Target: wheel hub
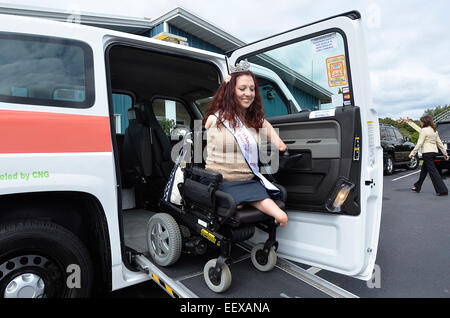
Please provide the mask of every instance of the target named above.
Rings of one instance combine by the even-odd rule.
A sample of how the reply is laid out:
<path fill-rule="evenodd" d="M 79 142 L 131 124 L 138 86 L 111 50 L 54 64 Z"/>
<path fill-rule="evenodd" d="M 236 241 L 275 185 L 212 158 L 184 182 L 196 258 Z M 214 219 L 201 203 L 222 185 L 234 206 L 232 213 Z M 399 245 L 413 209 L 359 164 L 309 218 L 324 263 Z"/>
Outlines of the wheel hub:
<path fill-rule="evenodd" d="M 43 280 L 40 276 L 33 273 L 24 273 L 17 276 L 10 281 L 5 290 L 4 294 L 4 298 L 39 298 L 43 297 L 45 290 L 45 284 Z"/>
<path fill-rule="evenodd" d="M 22 255 L 8 260 L 1 264 L 0 265 L 0 286 L 4 286 L 1 289 L 4 298 L 40 298 L 48 296 L 47 294 L 49 286 L 46 285 L 46 277 L 45 273 L 49 271 L 51 263 L 47 258 L 39 255 Z"/>

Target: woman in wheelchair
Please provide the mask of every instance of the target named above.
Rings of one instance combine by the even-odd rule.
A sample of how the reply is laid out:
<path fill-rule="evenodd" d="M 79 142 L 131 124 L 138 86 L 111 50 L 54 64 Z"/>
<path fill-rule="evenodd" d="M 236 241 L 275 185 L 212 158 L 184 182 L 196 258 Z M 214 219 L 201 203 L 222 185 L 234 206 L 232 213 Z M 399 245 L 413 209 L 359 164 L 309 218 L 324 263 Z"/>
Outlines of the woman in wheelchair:
<path fill-rule="evenodd" d="M 287 147 L 264 116 L 262 100 L 254 74 L 245 67 L 237 66 L 237 70 L 230 75 L 220 86 L 207 108 L 204 123 L 207 134 L 207 155 L 205 169 L 222 174 L 224 180 L 219 185 L 219 190 L 230 194 L 234 199 L 239 210 L 246 204 L 254 207 L 264 213 L 273 217 L 280 226 L 285 226 L 288 220 L 287 214 L 271 199 L 279 193 L 277 188 L 267 180 L 261 181 L 262 175 L 257 172 L 258 168 L 257 163 L 247 161 L 253 156 L 257 160 L 258 153 L 252 155 L 251 151 L 258 152 L 261 134 L 282 152 L 286 151 Z M 218 204 L 223 206 L 227 204 L 219 200 Z"/>
<path fill-rule="evenodd" d="M 231 273 L 228 265 L 232 264 L 231 250 L 233 245 L 250 239 L 255 233 L 255 226 L 269 235 L 264 243 L 256 244 L 251 250 L 252 264 L 260 271 L 269 271 L 275 267 L 277 261 L 276 250 L 278 246 L 276 239 L 277 225 L 285 226 L 288 220 L 287 214 L 283 210 L 286 201 L 287 193 L 283 186 L 273 184 L 259 172 L 259 162 L 258 147 L 262 135 L 284 153 L 281 159 L 286 160 L 288 153 L 286 146 L 272 127 L 264 118 L 261 96 L 254 75 L 248 69 L 250 64 L 246 63 L 237 66 L 228 78 L 221 84 L 207 109 L 207 113 L 203 122 L 207 136 L 207 155 L 204 168 L 191 162 L 181 169 L 181 159 L 185 155 L 193 155 L 192 149 L 180 153 L 160 204 L 168 213 L 157 213 L 149 220 L 147 239 L 151 257 L 158 265 L 167 266 L 175 263 L 180 256 L 182 249 L 195 255 L 202 255 L 206 253 L 205 239 L 220 248 L 220 255 L 208 261 L 203 269 L 204 279 L 209 288 L 215 292 L 223 292 L 228 289 L 231 283 Z M 174 190 L 179 189 L 181 196 L 176 196 L 180 201 L 170 199 Z M 177 171 L 183 171 L 184 180 L 177 182 Z M 204 137 L 197 134 L 201 143 Z"/>

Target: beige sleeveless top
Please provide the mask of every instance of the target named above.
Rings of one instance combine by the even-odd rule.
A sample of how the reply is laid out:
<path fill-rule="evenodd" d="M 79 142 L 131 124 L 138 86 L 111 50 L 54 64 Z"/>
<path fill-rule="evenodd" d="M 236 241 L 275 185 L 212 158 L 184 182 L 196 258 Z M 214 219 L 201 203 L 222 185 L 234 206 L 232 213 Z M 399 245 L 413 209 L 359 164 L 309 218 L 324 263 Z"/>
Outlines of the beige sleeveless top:
<path fill-rule="evenodd" d="M 221 173 L 225 181 L 240 181 L 253 179 L 254 175 L 247 163 L 234 137 L 226 127 L 221 126 L 219 130 L 215 120 L 207 132 L 207 152 L 205 169 L 220 173 Z M 257 141 L 259 147 L 260 143 L 259 136 L 255 129 L 247 129 Z"/>

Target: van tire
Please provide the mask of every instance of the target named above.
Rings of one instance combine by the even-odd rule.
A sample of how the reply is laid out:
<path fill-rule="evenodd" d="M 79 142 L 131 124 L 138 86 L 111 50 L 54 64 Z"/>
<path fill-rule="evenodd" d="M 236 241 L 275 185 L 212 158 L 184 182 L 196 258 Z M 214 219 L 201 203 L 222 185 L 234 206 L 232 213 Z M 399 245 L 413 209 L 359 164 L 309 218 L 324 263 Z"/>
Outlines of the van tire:
<path fill-rule="evenodd" d="M 93 266 L 87 249 L 77 236 L 63 227 L 49 221 L 31 220 L 23 220 L 0 225 L 0 298 L 38 298 L 42 297 L 49 298 L 82 298 L 90 296 L 94 279 Z M 33 277 L 34 284 L 29 277 Z"/>

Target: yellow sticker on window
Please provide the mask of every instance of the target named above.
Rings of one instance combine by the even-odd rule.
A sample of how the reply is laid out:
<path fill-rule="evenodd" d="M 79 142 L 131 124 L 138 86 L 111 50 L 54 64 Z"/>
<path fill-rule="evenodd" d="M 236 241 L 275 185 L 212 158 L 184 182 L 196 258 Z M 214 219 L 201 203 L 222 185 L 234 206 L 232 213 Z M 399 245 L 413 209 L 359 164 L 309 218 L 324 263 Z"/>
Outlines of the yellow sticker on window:
<path fill-rule="evenodd" d="M 328 86 L 333 87 L 347 85 L 347 73 L 346 68 L 345 55 L 338 55 L 340 56 L 331 57 L 326 59 L 327 70 L 328 80 Z"/>

